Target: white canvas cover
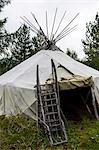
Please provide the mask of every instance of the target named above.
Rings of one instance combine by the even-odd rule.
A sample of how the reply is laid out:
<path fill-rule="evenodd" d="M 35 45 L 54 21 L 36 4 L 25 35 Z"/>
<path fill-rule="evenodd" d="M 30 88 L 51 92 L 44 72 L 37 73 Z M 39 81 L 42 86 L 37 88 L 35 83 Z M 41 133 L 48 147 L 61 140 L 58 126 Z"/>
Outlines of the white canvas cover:
<path fill-rule="evenodd" d="M 74 60 L 70 57 L 68 56 L 64 53 L 60 51 L 42 50 L 41 51 L 31 57 L 20 64 L 1 76 L 0 77 L 0 115 L 4 114 L 8 115 L 12 114 L 15 115 L 19 113 L 24 113 L 28 115 L 34 119 L 36 119 L 36 105 L 35 90 L 34 86 L 36 85 L 36 71 L 37 63 L 39 66 L 40 82 L 41 84 L 45 83 L 46 79 L 48 79 L 51 73 L 51 59 L 53 59 L 55 64 L 56 68 L 60 65 L 67 69 L 65 73 L 67 77 L 71 75 L 70 74 L 68 71 L 68 70 L 74 74 L 74 75 L 78 75 L 83 77 L 86 78 L 92 77 L 94 84 L 94 91 L 96 95 L 98 103 L 99 103 L 99 71 L 80 63 Z"/>

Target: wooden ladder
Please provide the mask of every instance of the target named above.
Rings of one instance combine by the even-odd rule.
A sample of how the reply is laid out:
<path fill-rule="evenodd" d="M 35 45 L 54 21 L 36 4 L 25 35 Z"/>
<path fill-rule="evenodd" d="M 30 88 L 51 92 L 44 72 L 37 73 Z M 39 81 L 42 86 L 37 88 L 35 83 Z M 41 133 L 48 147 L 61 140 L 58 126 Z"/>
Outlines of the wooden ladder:
<path fill-rule="evenodd" d="M 52 82 L 50 84 L 46 83 L 42 85 L 40 85 L 39 78 L 39 67 L 37 64 L 37 91 L 38 109 L 38 125 L 39 127 L 43 127 L 44 130 L 47 134 L 51 145 L 56 145 L 61 144 L 67 142 L 67 137 L 64 123 L 61 117 L 60 104 L 59 94 L 59 90 L 58 86 L 56 70 L 55 65 L 53 61 L 54 60 L 51 60 L 52 68 Z"/>

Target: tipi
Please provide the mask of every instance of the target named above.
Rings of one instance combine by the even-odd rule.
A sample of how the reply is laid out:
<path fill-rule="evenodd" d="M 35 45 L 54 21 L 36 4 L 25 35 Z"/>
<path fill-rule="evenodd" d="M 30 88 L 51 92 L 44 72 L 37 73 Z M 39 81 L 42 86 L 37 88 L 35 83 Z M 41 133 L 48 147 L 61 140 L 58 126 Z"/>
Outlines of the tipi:
<path fill-rule="evenodd" d="M 36 54 L 20 64 L 1 76 L 0 77 L 0 115 L 4 114 L 8 115 L 13 114 L 24 113 L 34 118 L 35 120 L 36 116 L 36 104 L 35 91 L 34 87 L 36 84 L 36 68 L 37 64 L 39 65 L 40 73 L 40 82 L 43 84 L 50 77 L 51 71 L 51 67 L 50 63 L 51 59 L 53 59 L 55 63 L 57 69 L 58 79 L 60 82 L 61 89 L 65 90 L 74 89 L 78 87 L 83 87 L 90 86 L 92 89 L 93 93 L 92 93 L 95 97 L 95 101 L 97 100 L 98 105 L 99 103 L 99 73 L 98 71 L 76 61 L 71 58 L 64 53 L 60 51 L 41 50 L 41 51 Z M 96 114 L 97 118 L 99 117 Z M 61 79 L 64 78 L 64 80 Z"/>
<path fill-rule="evenodd" d="M 39 66 L 40 78 L 40 82 L 43 84 L 50 78 L 51 74 L 51 60 L 52 58 L 54 62 L 56 67 L 58 79 L 60 87 L 60 96 L 61 104 L 63 108 L 64 110 L 63 112 L 67 109 L 63 107 L 67 105 L 68 96 L 70 96 L 72 95 L 73 103 L 76 103 L 79 108 L 78 104 L 81 98 L 82 99 L 89 114 L 93 114 L 98 120 L 99 118 L 98 106 L 99 104 L 99 71 L 96 70 L 81 63 L 74 60 L 63 52 L 56 46 L 55 45 L 56 41 L 57 41 L 67 35 L 74 27 L 70 29 L 67 29 L 68 25 L 72 22 L 77 15 L 72 19 L 72 20 L 57 37 L 58 38 L 54 38 L 56 33 L 51 35 L 51 40 L 48 40 L 39 24 L 38 23 L 34 15 L 33 16 L 40 28 L 40 33 L 45 39 L 45 44 L 42 50 L 37 53 L 17 66 L 12 69 L 1 76 L 0 77 L 0 115 L 4 115 L 2 114 L 9 115 L 14 115 L 18 114 L 23 113 L 31 117 L 36 120 L 36 103 L 35 90 L 34 86 L 36 85 L 36 68 L 38 64 Z M 79 92 L 80 96 L 80 99 L 76 102 L 74 101 L 76 101 L 73 97 L 74 93 L 78 94 Z M 66 96 L 64 94 L 66 91 L 67 95 L 64 99 L 61 99 L 62 95 Z M 56 29 L 58 29 L 61 23 L 60 21 L 58 28 Z M 36 28 L 34 32 L 38 31 Z M 53 24 L 52 31 L 54 26 Z M 64 14 L 62 18 L 63 18 L 65 14 Z M 55 16 L 54 19 L 55 21 Z"/>

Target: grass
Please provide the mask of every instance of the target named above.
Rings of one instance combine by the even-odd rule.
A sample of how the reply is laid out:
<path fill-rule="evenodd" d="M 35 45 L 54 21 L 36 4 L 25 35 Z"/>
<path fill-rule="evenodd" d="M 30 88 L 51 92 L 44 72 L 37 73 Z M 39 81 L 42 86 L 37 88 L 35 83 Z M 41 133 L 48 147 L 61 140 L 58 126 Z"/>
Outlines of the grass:
<path fill-rule="evenodd" d="M 68 125 L 67 129 L 68 143 L 67 143 L 63 145 L 51 147 L 45 134 L 39 129 L 37 129 L 36 124 L 36 122 L 30 119 L 25 118 L 21 116 L 12 116 L 10 117 L 0 116 L 0 150 L 99 150 L 99 121 L 94 120 L 90 120 L 86 119 L 81 122 L 77 123 L 78 122 L 69 122 Z"/>

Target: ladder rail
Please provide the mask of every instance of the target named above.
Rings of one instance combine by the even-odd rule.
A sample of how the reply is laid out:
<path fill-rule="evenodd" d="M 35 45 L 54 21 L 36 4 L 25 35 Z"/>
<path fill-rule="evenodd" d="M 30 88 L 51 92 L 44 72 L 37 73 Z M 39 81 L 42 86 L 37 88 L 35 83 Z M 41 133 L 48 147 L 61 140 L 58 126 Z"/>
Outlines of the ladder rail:
<path fill-rule="evenodd" d="M 56 69 L 53 59 L 51 59 L 52 69 L 53 83 L 55 79 L 55 88 L 56 92 L 57 96 L 56 94 L 57 99 L 57 103 L 59 103 L 58 110 L 60 119 L 61 117 L 61 115 L 59 107 L 60 105 L 60 100 L 59 91 L 59 87 L 58 82 Z"/>

